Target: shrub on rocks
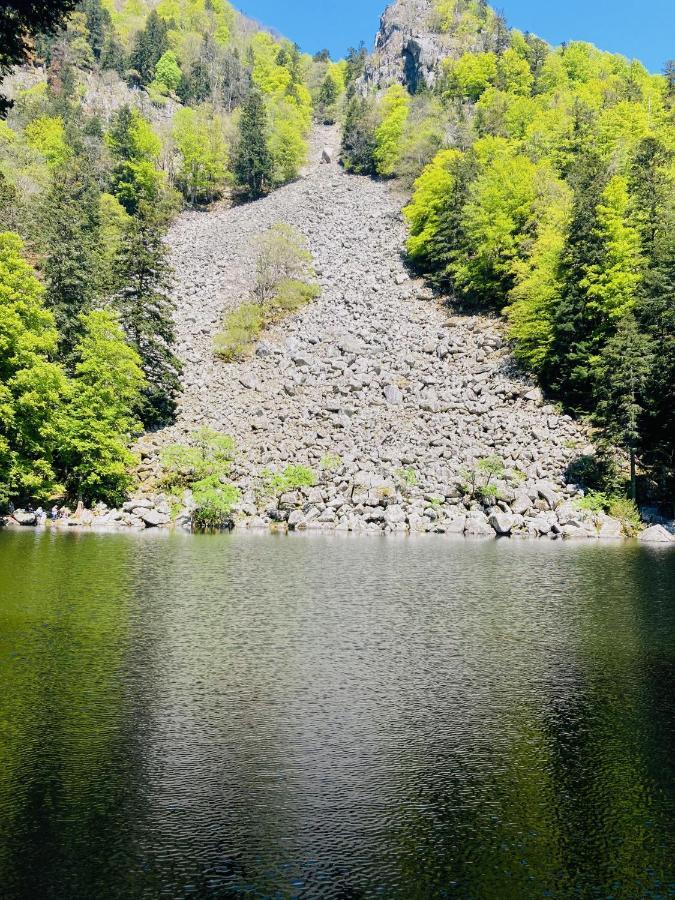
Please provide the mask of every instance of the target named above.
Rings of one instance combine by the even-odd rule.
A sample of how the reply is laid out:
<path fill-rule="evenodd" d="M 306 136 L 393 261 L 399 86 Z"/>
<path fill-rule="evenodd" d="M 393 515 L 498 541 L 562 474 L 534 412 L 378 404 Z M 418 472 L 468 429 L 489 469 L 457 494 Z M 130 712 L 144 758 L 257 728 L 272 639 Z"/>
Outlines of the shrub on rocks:
<path fill-rule="evenodd" d="M 161 462 L 164 474 L 162 481 L 167 490 L 175 492 L 188 489 L 192 492 L 194 508 L 192 515 L 192 527 L 203 529 L 224 528 L 230 523 L 232 511 L 239 499 L 239 490 L 226 480 L 234 455 L 235 446 L 232 438 L 208 428 L 203 428 L 192 434 L 193 445 L 174 444 L 164 449 L 161 455 Z"/>
<path fill-rule="evenodd" d="M 214 347 L 216 355 L 228 362 L 243 357 L 250 350 L 261 331 L 264 323 L 264 313 L 260 304 L 246 303 L 226 315 L 223 330 L 214 337 Z"/>
<path fill-rule="evenodd" d="M 316 483 L 315 473 L 308 467 L 301 465 L 288 465 L 280 472 L 272 472 L 265 469 L 261 474 L 263 491 L 268 495 L 276 497 L 303 487 L 313 487 Z"/>
<path fill-rule="evenodd" d="M 217 356 L 228 362 L 243 358 L 249 352 L 265 326 L 280 320 L 318 297 L 321 291 L 317 284 L 306 280 L 315 276 L 311 255 L 305 245 L 305 240 L 299 230 L 281 223 L 272 227 L 260 240 L 259 254 L 256 265 L 256 282 L 253 291 L 253 302 L 245 303 L 225 316 L 223 331 L 214 337 L 214 350 Z"/>

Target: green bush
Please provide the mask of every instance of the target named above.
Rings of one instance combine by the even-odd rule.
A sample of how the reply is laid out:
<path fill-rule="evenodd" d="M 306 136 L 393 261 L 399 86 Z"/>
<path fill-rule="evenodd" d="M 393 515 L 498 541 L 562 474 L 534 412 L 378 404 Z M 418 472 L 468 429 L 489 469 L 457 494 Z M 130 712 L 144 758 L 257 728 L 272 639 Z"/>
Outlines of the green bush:
<path fill-rule="evenodd" d="M 192 434 L 192 445 L 174 444 L 164 449 L 160 457 L 164 472 L 162 483 L 165 488 L 172 491 L 190 488 L 196 506 L 192 516 L 192 525 L 196 528 L 222 528 L 228 523 L 232 509 L 239 499 L 239 490 L 226 480 L 234 455 L 235 446 L 232 438 L 208 428 L 203 428 Z"/>
<path fill-rule="evenodd" d="M 278 285 L 271 305 L 274 310 L 284 314 L 293 312 L 320 296 L 320 287 L 316 284 L 311 284 L 295 279 L 284 279 Z"/>
<path fill-rule="evenodd" d="M 638 509 L 634 501 L 624 496 L 597 491 L 589 491 L 586 495 L 575 503 L 579 509 L 590 511 L 596 514 L 605 513 L 621 522 L 624 533 L 628 536 L 632 536 L 639 531 L 642 523 Z"/>
<path fill-rule="evenodd" d="M 232 509 L 239 499 L 239 491 L 233 484 L 216 484 L 205 481 L 193 485 L 193 495 L 196 505 L 192 518 L 193 527 L 199 529 L 220 529 L 226 527 L 231 520 Z"/>
<path fill-rule="evenodd" d="M 275 496 L 303 487 L 310 487 L 316 485 L 316 477 L 313 471 L 308 467 L 300 465 L 289 465 L 281 473 L 276 473 L 266 470 L 262 473 L 263 483 L 263 487 L 266 493 Z"/>
<path fill-rule="evenodd" d="M 214 339 L 214 348 L 217 355 L 226 361 L 230 361 L 241 358 L 249 351 L 261 332 L 264 322 L 264 314 L 262 306 L 252 303 L 246 303 L 226 315 L 224 323 L 224 330 L 216 335 Z"/>
<path fill-rule="evenodd" d="M 411 467 L 396 469 L 395 475 L 402 484 L 409 488 L 415 487 L 418 482 L 418 478 L 416 470 Z"/>
<path fill-rule="evenodd" d="M 320 466 L 323 471 L 331 472 L 337 470 L 342 467 L 343 463 L 342 457 L 338 454 L 334 452 L 330 452 L 321 457 Z"/>

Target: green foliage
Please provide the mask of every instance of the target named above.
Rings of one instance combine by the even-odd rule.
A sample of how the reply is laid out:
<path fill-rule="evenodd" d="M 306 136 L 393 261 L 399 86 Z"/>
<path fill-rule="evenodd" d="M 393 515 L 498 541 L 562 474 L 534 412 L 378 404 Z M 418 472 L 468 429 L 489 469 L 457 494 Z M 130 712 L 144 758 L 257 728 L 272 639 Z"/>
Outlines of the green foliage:
<path fill-rule="evenodd" d="M 226 480 L 235 454 L 235 444 L 231 437 L 205 427 L 191 434 L 191 445 L 175 444 L 163 449 L 161 456 L 163 475 L 162 484 L 171 491 L 187 489 L 191 491 L 195 507 L 192 517 L 192 526 L 201 529 L 224 528 L 229 522 L 233 508 L 239 500 L 239 491 Z"/>
<path fill-rule="evenodd" d="M 594 490 L 590 490 L 583 497 L 575 501 L 577 508 L 596 514 L 604 513 L 620 521 L 624 533 L 630 537 L 638 533 L 642 526 L 642 522 L 638 508 L 633 500 L 617 494 Z"/>
<path fill-rule="evenodd" d="M 53 315 L 45 308 L 43 288 L 22 256 L 23 246 L 19 236 L 3 232 L 0 236 L 0 504 L 4 504 L 10 497 L 46 499 L 58 486 L 57 477 L 53 463 L 53 454 L 58 441 L 58 416 L 67 388 L 65 374 L 60 366 L 50 361 L 56 351 L 57 335 Z"/>
<path fill-rule="evenodd" d="M 320 463 L 321 471 L 330 472 L 334 472 L 339 470 L 343 464 L 343 459 L 337 452 L 330 452 L 321 457 Z"/>
<path fill-rule="evenodd" d="M 319 296 L 320 287 L 303 279 L 314 276 L 312 257 L 306 247 L 304 238 L 298 230 L 282 223 L 274 226 L 259 239 L 256 266 L 256 281 L 253 293 L 256 302 L 243 304 L 225 315 L 224 328 L 214 339 L 214 349 L 217 355 L 226 361 L 240 359 L 250 351 L 264 326 L 281 319 Z"/>
<path fill-rule="evenodd" d="M 373 155 L 376 173 L 384 177 L 392 176 L 396 171 L 402 152 L 402 140 L 410 106 L 410 96 L 402 86 L 395 84 L 388 89 L 381 103 L 381 111 L 382 119 L 375 131 L 375 144 Z"/>
<path fill-rule="evenodd" d="M 188 203 L 208 202 L 220 196 L 228 180 L 228 172 L 227 168 L 228 154 L 220 119 L 216 117 L 210 118 L 203 111 L 186 108 L 178 111 L 173 118 L 173 138 L 182 159 L 176 182 Z"/>
<path fill-rule="evenodd" d="M 408 467 L 398 469 L 395 474 L 398 480 L 407 488 L 411 488 L 416 486 L 418 482 L 418 477 L 417 472 L 414 468 Z"/>
<path fill-rule="evenodd" d="M 447 96 L 463 98 L 475 101 L 479 99 L 485 90 L 496 81 L 498 71 L 496 54 L 491 52 L 483 53 L 466 53 L 456 61 L 448 60 L 445 65 L 445 78 L 444 91 Z"/>
<path fill-rule="evenodd" d="M 499 497 L 499 487 L 491 481 L 495 479 L 506 479 L 509 475 L 506 470 L 502 458 L 495 454 L 478 459 L 473 468 L 463 470 L 461 474 L 464 482 L 461 486 L 464 493 L 472 499 L 477 499 L 486 504 L 494 503 Z"/>
<path fill-rule="evenodd" d="M 204 427 L 192 433 L 190 445 L 174 444 L 163 449 L 160 457 L 163 473 L 162 483 L 169 490 L 191 488 L 195 482 L 214 477 L 220 478 L 228 473 L 235 456 L 235 444 L 232 438 L 207 427 Z"/>
<path fill-rule="evenodd" d="M 271 472 L 267 470 L 262 473 L 264 492 L 274 497 L 304 487 L 313 487 L 316 483 L 316 476 L 310 468 L 302 465 L 289 465 L 281 472 Z"/>
<path fill-rule="evenodd" d="M 155 70 L 159 61 L 169 49 L 168 34 L 168 26 L 164 19 L 159 16 L 157 10 L 152 10 L 147 19 L 145 25 L 136 35 L 130 60 L 133 68 L 137 73 L 142 83 L 149 84 L 155 75 Z"/>
<path fill-rule="evenodd" d="M 100 195 L 93 172 L 78 159 L 54 171 L 50 187 L 40 212 L 40 218 L 43 223 L 42 242 L 45 254 L 44 269 L 47 305 L 53 310 L 59 332 L 59 351 L 62 358 L 68 360 L 75 344 L 80 339 L 82 320 L 80 314 L 91 309 L 97 296 L 102 273 Z"/>
<path fill-rule="evenodd" d="M 673 413 L 674 331 L 673 297 L 673 163 L 672 120 L 666 80 L 649 74 L 640 64 L 575 41 L 554 50 L 538 38 L 512 31 L 509 35 L 495 13 L 483 15 L 472 0 L 436 0 L 437 29 L 451 33 L 454 45 L 469 51 L 446 61 L 437 91 L 442 99 L 445 139 L 454 149 L 441 149 L 418 176 L 405 214 L 410 230 L 407 247 L 411 262 L 438 287 L 460 300 L 506 312 L 516 356 L 569 411 L 591 414 L 605 448 L 619 448 L 631 465 L 633 493 L 642 467 L 662 496 L 674 486 Z M 362 113 L 349 124 L 367 134 Z M 374 149 L 363 140 L 368 161 Z M 383 101 L 370 118 L 382 115 Z M 371 173 L 366 162 L 359 171 Z"/>
<path fill-rule="evenodd" d="M 99 499 L 117 505 L 124 500 L 133 480 L 129 471 L 136 459 L 128 448 L 129 439 L 142 431 L 135 413 L 140 401 L 140 393 L 144 380 L 137 353 L 127 345 L 119 322 L 110 311 L 93 311 L 82 315 L 82 337 L 75 349 L 77 361 L 67 403 L 62 415 L 58 455 L 65 474 L 65 486 L 71 496 L 89 503 Z"/>
<path fill-rule="evenodd" d="M 256 265 L 256 281 L 254 292 L 256 299 L 263 305 L 268 304 L 277 293 L 279 284 L 286 280 L 295 280 L 313 276 L 312 257 L 307 249 L 304 237 L 296 228 L 279 222 L 259 238 Z"/>
<path fill-rule="evenodd" d="M 243 358 L 251 350 L 263 327 L 265 318 L 262 306 L 256 303 L 245 303 L 225 315 L 223 331 L 215 335 L 214 342 L 214 348 L 216 355 L 228 362 Z"/>
<path fill-rule="evenodd" d="M 157 204 L 163 193 L 166 182 L 165 174 L 158 169 L 156 163 L 161 150 L 161 142 L 152 130 L 149 123 L 142 117 L 138 111 L 127 106 L 122 106 L 113 117 L 110 129 L 106 137 L 107 144 L 116 163 L 111 178 L 114 194 L 128 212 L 134 215 L 142 202 Z"/>
<path fill-rule="evenodd" d="M 49 166 L 58 167 L 66 163 L 72 154 L 72 149 L 67 145 L 63 118 L 53 116 L 44 116 L 33 120 L 27 124 L 24 130 L 24 136 L 29 146 L 36 150 L 44 156 Z"/>
<path fill-rule="evenodd" d="M 233 162 L 233 171 L 237 182 L 245 196 L 251 199 L 257 199 L 269 191 L 273 178 L 273 158 L 269 148 L 268 119 L 262 95 L 254 90 L 242 108 L 239 126 L 239 139 Z"/>
<path fill-rule="evenodd" d="M 142 203 L 135 217 L 128 219 L 122 233 L 118 252 L 113 263 L 115 277 L 118 288 L 113 298 L 129 342 L 139 355 L 145 378 L 141 415 L 146 428 L 164 427 L 173 420 L 180 383 L 181 365 L 174 352 L 175 334 L 173 319 L 174 302 L 170 295 L 172 271 L 168 261 L 168 249 L 164 242 L 167 218 L 161 209 Z"/>
<path fill-rule="evenodd" d="M 296 311 L 319 296 L 321 292 L 320 287 L 316 284 L 312 284 L 296 279 L 283 279 L 278 284 L 271 305 L 273 311 L 281 316 Z"/>
<path fill-rule="evenodd" d="M 168 49 L 160 58 L 157 62 L 155 68 L 155 82 L 168 92 L 174 93 L 177 89 L 180 82 L 182 73 L 175 53 Z"/>
<path fill-rule="evenodd" d="M 348 102 L 342 137 L 341 152 L 341 157 L 346 170 L 355 174 L 368 175 L 375 174 L 375 165 L 374 156 L 376 145 L 375 131 L 377 126 L 374 107 L 366 98 L 355 96 Z"/>
<path fill-rule="evenodd" d="M 28 3 L 4 4 L 0 12 L 0 79 L 6 75 L 14 66 L 22 64 L 28 60 L 33 50 L 32 37 L 39 34 L 53 34 L 62 24 L 67 14 L 72 11 L 76 4 L 76 0 L 54 0 L 48 3 Z M 5 96 L 0 95 L 0 118 L 4 118 L 12 104 Z"/>

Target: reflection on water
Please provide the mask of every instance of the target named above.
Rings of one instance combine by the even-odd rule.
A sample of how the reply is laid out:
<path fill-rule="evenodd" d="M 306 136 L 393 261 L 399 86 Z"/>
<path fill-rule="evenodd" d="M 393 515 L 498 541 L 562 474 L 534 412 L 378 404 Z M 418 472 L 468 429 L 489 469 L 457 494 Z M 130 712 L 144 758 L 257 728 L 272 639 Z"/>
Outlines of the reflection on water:
<path fill-rule="evenodd" d="M 634 546 L 597 546 L 322 536 L 55 535 L 0 533 L 0 895 L 13 898 L 275 897 L 386 898 L 667 897 L 675 893 L 675 553 Z"/>

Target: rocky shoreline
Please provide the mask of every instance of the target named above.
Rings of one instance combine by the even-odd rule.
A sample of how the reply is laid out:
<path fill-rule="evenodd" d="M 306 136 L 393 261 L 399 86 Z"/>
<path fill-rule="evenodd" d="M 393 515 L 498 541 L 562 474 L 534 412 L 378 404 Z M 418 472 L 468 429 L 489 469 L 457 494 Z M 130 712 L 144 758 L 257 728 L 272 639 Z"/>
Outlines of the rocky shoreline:
<path fill-rule="evenodd" d="M 366 534 L 434 533 L 474 538 L 579 539 L 619 540 L 629 537 L 619 519 L 579 508 L 569 487 L 563 492 L 556 491 L 550 483 L 540 481 L 532 489 L 515 491 L 510 502 L 500 499 L 493 507 L 451 497 L 440 503 L 427 496 L 400 490 L 393 481 L 361 471 L 352 481 L 350 501 L 343 495 L 330 502 L 330 486 L 326 484 L 287 493 L 254 514 L 247 515 L 240 505 L 228 527 L 282 531 L 351 532 Z M 123 531 L 151 529 L 178 529 L 191 531 L 191 495 L 186 491 L 180 509 L 172 509 L 171 498 L 164 495 L 142 496 L 130 499 L 119 509 L 109 509 L 102 503 L 90 510 L 81 508 L 69 514 L 41 522 L 34 511 L 19 510 L 0 521 L 1 526 L 21 528 L 42 526 L 57 530 L 80 528 L 96 531 Z M 675 544 L 675 537 L 660 523 L 645 528 L 636 538 L 646 543 Z"/>

